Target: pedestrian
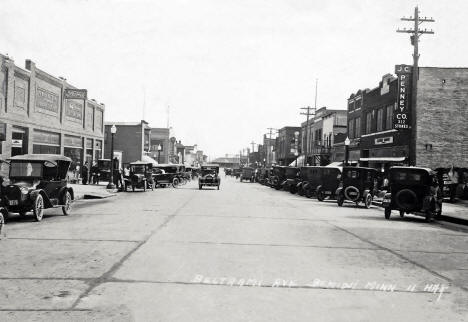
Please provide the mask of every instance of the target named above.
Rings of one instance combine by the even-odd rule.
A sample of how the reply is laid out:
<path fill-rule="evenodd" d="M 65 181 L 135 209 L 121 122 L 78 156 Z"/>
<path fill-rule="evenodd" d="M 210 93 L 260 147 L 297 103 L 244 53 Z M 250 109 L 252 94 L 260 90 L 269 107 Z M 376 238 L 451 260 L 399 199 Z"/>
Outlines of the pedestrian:
<path fill-rule="evenodd" d="M 96 162 L 93 162 L 93 164 L 91 168 L 92 183 L 95 184 L 99 184 L 99 170 Z"/>
<path fill-rule="evenodd" d="M 86 161 L 83 166 L 82 169 L 82 183 L 83 185 L 87 185 L 89 172 L 88 166 L 89 166 L 88 162 Z"/>

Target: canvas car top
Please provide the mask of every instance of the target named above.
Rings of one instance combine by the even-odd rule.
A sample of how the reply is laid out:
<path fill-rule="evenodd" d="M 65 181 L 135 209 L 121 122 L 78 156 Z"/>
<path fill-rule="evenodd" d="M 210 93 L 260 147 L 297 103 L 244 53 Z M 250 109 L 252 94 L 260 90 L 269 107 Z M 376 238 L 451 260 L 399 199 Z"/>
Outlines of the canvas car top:
<path fill-rule="evenodd" d="M 7 160 L 16 161 L 48 161 L 52 162 L 59 161 L 65 161 L 72 162 L 72 160 L 66 156 L 53 154 L 25 154 L 23 155 L 18 155 L 10 158 Z"/>

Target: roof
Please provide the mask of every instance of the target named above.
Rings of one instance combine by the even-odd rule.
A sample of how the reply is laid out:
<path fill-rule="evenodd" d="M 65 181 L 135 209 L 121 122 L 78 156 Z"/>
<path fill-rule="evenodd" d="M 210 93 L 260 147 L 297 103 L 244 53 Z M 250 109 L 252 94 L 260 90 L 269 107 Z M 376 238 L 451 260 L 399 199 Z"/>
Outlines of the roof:
<path fill-rule="evenodd" d="M 219 167 L 219 164 L 205 164 L 200 167 Z"/>
<path fill-rule="evenodd" d="M 71 162 L 72 160 L 66 156 L 53 154 L 25 154 L 23 155 L 18 155 L 10 158 L 9 160 L 34 161 L 66 161 Z"/>

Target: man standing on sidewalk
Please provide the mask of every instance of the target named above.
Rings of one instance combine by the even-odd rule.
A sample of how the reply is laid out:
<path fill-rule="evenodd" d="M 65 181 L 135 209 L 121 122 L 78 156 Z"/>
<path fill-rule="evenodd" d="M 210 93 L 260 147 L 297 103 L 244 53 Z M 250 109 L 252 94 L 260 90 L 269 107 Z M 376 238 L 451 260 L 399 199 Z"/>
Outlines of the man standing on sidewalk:
<path fill-rule="evenodd" d="M 83 166 L 82 169 L 82 181 L 83 185 L 86 185 L 88 181 L 88 176 L 89 172 L 88 167 L 88 162 L 86 161 Z"/>

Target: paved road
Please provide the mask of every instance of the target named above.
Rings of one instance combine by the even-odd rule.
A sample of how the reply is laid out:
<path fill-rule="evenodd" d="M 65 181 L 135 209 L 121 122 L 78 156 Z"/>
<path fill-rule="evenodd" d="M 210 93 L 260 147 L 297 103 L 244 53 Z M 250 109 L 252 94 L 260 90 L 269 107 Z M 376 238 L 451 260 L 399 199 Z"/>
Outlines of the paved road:
<path fill-rule="evenodd" d="M 198 190 L 195 182 L 178 189 L 159 189 L 152 192 L 125 193 L 103 201 L 83 201 L 76 204 L 72 215 L 66 218 L 54 210 L 40 224 L 28 219 L 13 219 L 7 226 L 7 237 L 0 240 L 0 321 L 19 320 L 64 321 L 68 320 L 163 321 L 468 321 L 468 234 L 423 222 L 422 218 L 411 217 L 400 219 L 396 214 L 391 221 L 384 220 L 382 210 L 376 207 L 368 210 L 348 205 L 340 209 L 334 202 L 320 202 L 278 191 L 256 184 L 242 183 L 226 177 L 220 190 Z"/>

